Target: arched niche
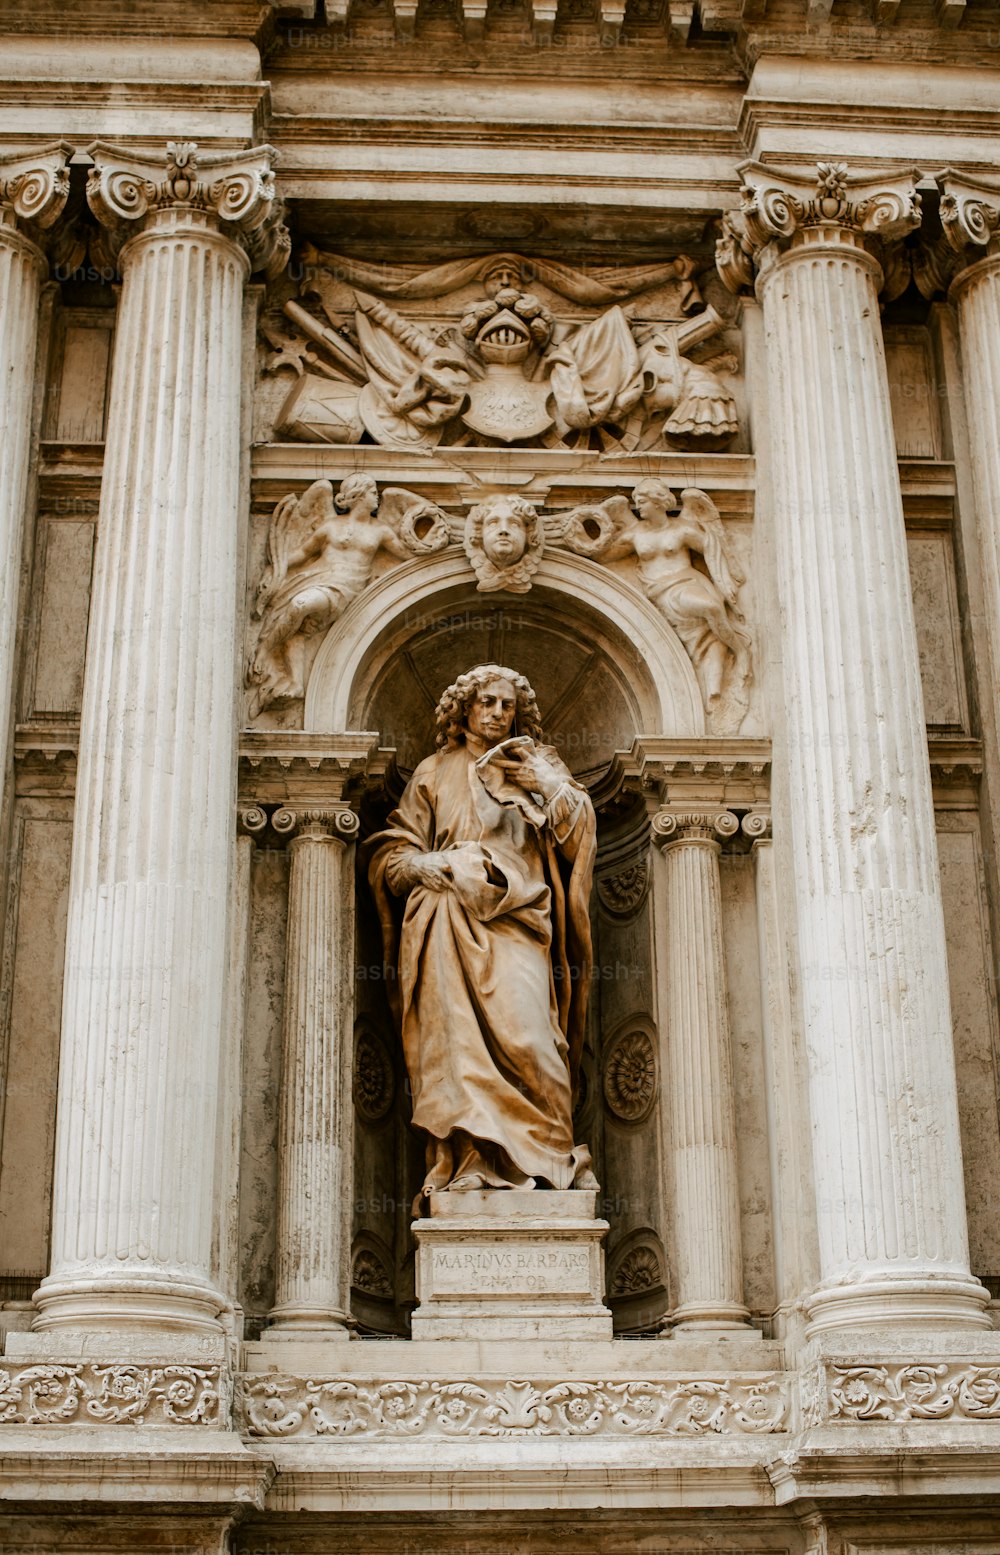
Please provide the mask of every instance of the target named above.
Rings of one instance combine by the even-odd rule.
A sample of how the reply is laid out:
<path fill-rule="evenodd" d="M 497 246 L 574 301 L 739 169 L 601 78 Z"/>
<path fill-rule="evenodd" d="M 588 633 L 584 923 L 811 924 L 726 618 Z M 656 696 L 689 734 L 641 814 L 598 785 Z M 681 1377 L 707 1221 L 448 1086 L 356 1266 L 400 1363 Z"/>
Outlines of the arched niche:
<path fill-rule="evenodd" d="M 465 556 L 454 553 L 393 568 L 356 600 L 328 632 L 314 663 L 305 699 L 304 726 L 319 733 L 355 728 L 378 730 L 383 744 L 396 746 L 400 766 L 410 768 L 433 748 L 433 710 L 442 691 L 461 672 L 480 662 L 501 662 L 527 675 L 537 691 L 546 733 L 576 773 L 598 772 L 618 749 L 627 748 L 637 734 L 687 738 L 705 733 L 700 689 L 683 646 L 655 607 L 626 581 L 589 560 L 564 552 L 543 560 L 528 594 L 478 594 Z"/>

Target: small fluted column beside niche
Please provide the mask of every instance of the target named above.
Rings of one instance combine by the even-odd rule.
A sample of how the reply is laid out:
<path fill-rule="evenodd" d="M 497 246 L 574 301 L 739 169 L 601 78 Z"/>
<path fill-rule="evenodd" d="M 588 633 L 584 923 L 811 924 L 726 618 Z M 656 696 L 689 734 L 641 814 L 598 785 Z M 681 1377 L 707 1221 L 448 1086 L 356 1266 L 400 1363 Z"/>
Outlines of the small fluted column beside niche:
<path fill-rule="evenodd" d="M 653 841 L 661 848 L 665 873 L 667 1063 L 673 1195 L 675 1305 L 671 1323 L 676 1330 L 746 1329 L 750 1319 L 744 1300 L 736 1132 L 719 869 L 720 838 L 737 832 L 739 823 L 729 812 L 690 814 L 661 809 L 652 818 Z"/>
<path fill-rule="evenodd" d="M 195 147 L 170 145 L 165 158 L 94 144 L 88 198 L 119 258 L 122 273 L 86 663 L 69 903 L 54 1188 L 52 1270 L 37 1294 L 37 1328 L 190 1329 L 215 1334 L 227 1302 L 212 1276 L 219 1084 L 227 966 L 236 763 L 236 630 L 243 288 L 251 267 L 245 248 L 258 242 L 274 198 L 267 149 L 197 159 Z"/>
<path fill-rule="evenodd" d="M 41 290 L 49 265 L 33 237 L 59 219 L 69 193 L 69 175 L 66 163 L 73 148 L 58 142 L 23 154 L 0 154 L 0 447 L 3 451 L 3 473 L 0 482 L 0 773 L 7 759 L 13 701 L 14 649 L 29 467 L 36 354 Z"/>
<path fill-rule="evenodd" d="M 266 1337 L 317 1335 L 348 1338 L 355 1322 L 350 1316 L 353 1144 L 353 1098 L 354 841 L 359 829 L 358 818 L 346 804 L 322 809 L 278 810 L 271 820 L 276 831 L 288 837 L 291 856 L 288 910 L 279 1137 L 279 1171 L 275 1301 Z"/>
<path fill-rule="evenodd" d="M 784 762 L 788 811 L 774 822 L 788 827 L 808 1068 L 820 1266 L 820 1285 L 805 1297 L 811 1331 L 884 1323 L 932 1322 L 985 1326 L 986 1292 L 970 1275 L 945 942 L 927 747 L 902 509 L 878 302 L 884 245 L 917 225 L 920 201 L 909 180 L 851 183 L 842 165 L 822 165 L 812 180 L 749 164 L 744 170 L 743 202 L 719 247 L 720 271 L 732 286 L 756 276 L 765 323 L 775 543 L 786 733 L 774 760 Z"/>
<path fill-rule="evenodd" d="M 941 175 L 940 215 L 955 271 L 948 297 L 957 309 L 967 410 L 973 484 L 982 564 L 986 630 L 992 672 L 991 681 L 1000 716 L 1000 179 L 972 178 L 949 171 Z"/>

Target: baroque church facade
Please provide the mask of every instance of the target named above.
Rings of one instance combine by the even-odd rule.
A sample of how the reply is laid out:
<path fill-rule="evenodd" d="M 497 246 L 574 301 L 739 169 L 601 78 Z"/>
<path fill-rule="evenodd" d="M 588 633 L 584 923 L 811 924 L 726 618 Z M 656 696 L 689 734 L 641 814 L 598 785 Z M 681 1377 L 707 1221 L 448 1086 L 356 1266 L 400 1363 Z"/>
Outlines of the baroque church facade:
<path fill-rule="evenodd" d="M 78 11 L 51 0 L 0 0 L 0 891 L 0 1544 L 12 1551 L 478 1555 L 1000 1555 L 1000 866 L 1000 8 L 988 0 L 104 0 Z M 573 1184 L 429 1194 L 399 1011 L 413 992 L 387 944 L 367 857 L 446 720 L 448 690 L 476 665 L 527 678 L 546 744 L 593 823 L 593 890 L 564 909 L 589 924 L 588 997 L 573 958 L 552 962 L 552 1010 L 575 1010 Z M 447 1053 L 455 1011 L 423 1029 Z"/>

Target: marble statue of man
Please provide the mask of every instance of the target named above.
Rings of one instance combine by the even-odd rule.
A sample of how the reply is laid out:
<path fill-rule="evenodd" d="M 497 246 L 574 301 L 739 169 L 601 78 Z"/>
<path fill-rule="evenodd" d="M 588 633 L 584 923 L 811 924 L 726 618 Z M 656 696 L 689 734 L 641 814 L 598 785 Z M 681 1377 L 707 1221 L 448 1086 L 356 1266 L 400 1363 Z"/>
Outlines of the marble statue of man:
<path fill-rule="evenodd" d="M 551 747 L 542 744 L 538 706 L 528 680 L 511 669 L 486 664 L 470 670 L 445 691 L 437 708 L 437 752 L 419 764 L 386 828 L 367 844 L 368 873 L 379 905 L 389 964 L 398 968 L 394 997 L 412 1090 L 414 1123 L 428 1134 L 426 1193 L 493 1188 L 595 1188 L 588 1149 L 575 1143 L 572 1128 L 573 1078 L 582 1047 L 592 964 L 588 907 L 595 849 L 595 815 L 588 795 Z"/>

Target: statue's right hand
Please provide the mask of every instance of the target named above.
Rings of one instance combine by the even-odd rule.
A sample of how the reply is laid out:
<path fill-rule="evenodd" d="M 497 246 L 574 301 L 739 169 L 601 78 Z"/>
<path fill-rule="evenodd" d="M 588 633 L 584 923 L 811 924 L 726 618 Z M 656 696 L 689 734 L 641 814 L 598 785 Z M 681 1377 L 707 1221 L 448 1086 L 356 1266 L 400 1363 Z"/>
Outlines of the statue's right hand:
<path fill-rule="evenodd" d="M 439 852 L 429 852 L 412 858 L 410 862 L 410 871 L 415 883 L 436 891 L 444 891 L 451 887 L 453 880 L 452 870 L 445 853 Z"/>

